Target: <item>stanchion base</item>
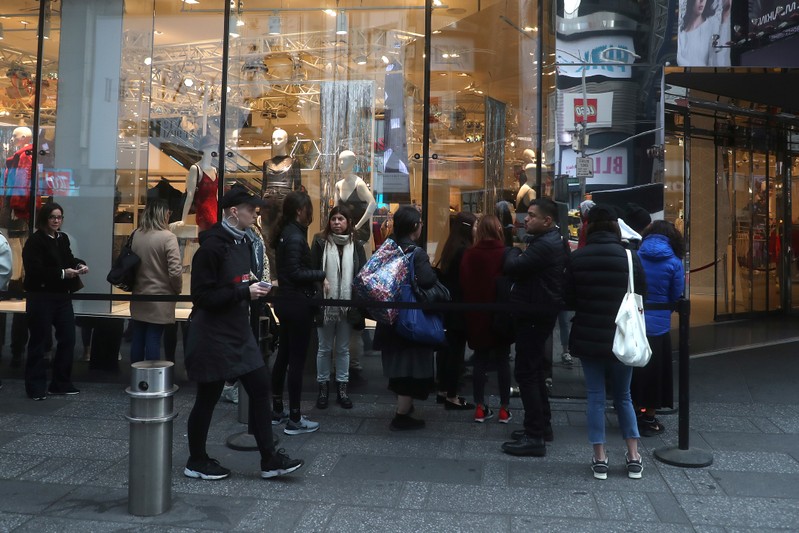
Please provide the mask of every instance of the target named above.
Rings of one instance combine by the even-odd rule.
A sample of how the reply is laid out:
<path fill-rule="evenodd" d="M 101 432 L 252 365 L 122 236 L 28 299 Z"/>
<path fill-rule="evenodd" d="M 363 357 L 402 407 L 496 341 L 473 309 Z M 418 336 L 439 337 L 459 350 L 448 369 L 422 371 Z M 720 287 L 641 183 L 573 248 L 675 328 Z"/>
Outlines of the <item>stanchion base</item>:
<path fill-rule="evenodd" d="M 259 449 L 255 440 L 254 435 L 250 434 L 246 431 L 238 433 L 229 436 L 226 440 L 226 445 L 230 448 L 237 451 L 254 451 Z"/>
<path fill-rule="evenodd" d="M 692 468 L 700 468 L 710 466 L 713 462 L 713 457 L 711 453 L 705 450 L 695 448 L 691 449 L 683 450 L 676 447 L 666 447 L 655 449 L 654 454 L 655 458 L 666 464 L 679 467 Z"/>

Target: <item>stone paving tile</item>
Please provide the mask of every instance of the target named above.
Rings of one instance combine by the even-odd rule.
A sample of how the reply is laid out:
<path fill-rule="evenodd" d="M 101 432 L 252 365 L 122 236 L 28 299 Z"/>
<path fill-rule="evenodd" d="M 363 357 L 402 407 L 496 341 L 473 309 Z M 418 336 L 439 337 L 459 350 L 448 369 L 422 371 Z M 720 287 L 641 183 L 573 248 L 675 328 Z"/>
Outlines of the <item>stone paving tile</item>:
<path fill-rule="evenodd" d="M 8 453 L 22 453 L 52 457 L 95 459 L 99 460 L 108 459 L 118 459 L 128 454 L 128 442 L 123 440 L 101 439 L 97 438 L 65 436 L 55 439 L 49 435 L 26 434 L 22 437 L 3 446 L 0 451 Z"/>
<path fill-rule="evenodd" d="M 792 417 L 770 418 L 769 420 L 775 425 L 782 431 L 786 433 L 795 434 L 799 434 L 799 416 L 794 416 Z"/>
<path fill-rule="evenodd" d="M 549 488 L 573 491 L 615 491 L 630 492 L 653 491 L 668 491 L 668 486 L 658 474 L 656 470 L 651 470 L 651 475 L 646 461 L 642 480 L 632 480 L 627 477 L 626 465 L 617 458 L 615 462 L 611 459 L 609 466 L 608 480 L 598 480 L 594 478 L 588 461 L 555 464 L 546 462 L 530 462 L 509 465 L 509 485 L 513 486 L 544 489 Z"/>
<path fill-rule="evenodd" d="M 320 532 L 325 531 L 327 524 L 336 508 L 335 504 L 318 504 L 309 506 L 307 505 L 303 507 L 300 513 L 300 518 L 294 530 L 301 533 L 316 532 Z M 261 529 L 257 532 L 262 532 L 266 529 Z"/>
<path fill-rule="evenodd" d="M 331 473 L 331 477 L 337 477 L 340 481 L 354 478 L 361 479 L 432 482 L 453 483 L 464 485 L 480 484 L 482 476 L 482 462 L 471 460 L 451 460 L 432 457 L 387 457 L 383 455 L 368 456 L 361 454 L 343 454 Z"/>
<path fill-rule="evenodd" d="M 330 475 L 333 471 L 341 457 L 339 454 L 327 453 L 318 453 L 311 462 L 307 461 L 304 470 L 305 475 L 309 475 L 323 476 Z"/>
<path fill-rule="evenodd" d="M 419 430 L 413 432 L 403 433 L 398 436 L 390 435 L 367 435 L 359 434 L 353 435 L 327 434 L 320 432 L 309 435 L 307 440 L 302 447 L 303 451 L 338 453 L 343 454 L 347 453 L 369 455 L 404 456 L 428 456 L 437 454 L 441 444 L 440 439 L 433 438 Z M 291 442 L 295 442 L 293 438 Z"/>
<path fill-rule="evenodd" d="M 782 434 L 783 432 L 776 424 L 769 419 L 765 418 L 749 418 L 750 422 L 762 433 L 775 434 Z"/>
<path fill-rule="evenodd" d="M 799 434 L 795 435 L 791 435 L 782 433 L 776 434 L 771 433 L 751 434 L 742 434 L 726 432 L 703 433 L 704 440 L 712 446 L 713 450 L 736 451 L 747 452 L 745 451 L 762 450 L 770 452 L 790 453 L 799 450 Z"/>
<path fill-rule="evenodd" d="M 276 531 L 293 531 L 306 512 L 311 512 L 316 506 L 311 506 L 298 502 L 281 502 L 265 500 L 253 501 L 248 511 L 233 528 L 232 531 L 250 531 L 255 532 Z M 307 531 L 319 531 L 319 529 L 310 529 Z"/>
<path fill-rule="evenodd" d="M 691 417 L 696 416 L 735 416 L 751 418 L 768 418 L 795 417 L 799 416 L 799 404 L 748 403 L 695 402 L 691 404 L 690 409 Z"/>
<path fill-rule="evenodd" d="M 354 434 L 359 432 L 363 421 L 361 417 L 340 416 L 341 409 L 337 409 L 334 416 L 324 416 L 317 413 L 308 413 L 307 416 L 312 420 L 320 423 L 320 427 L 319 431 L 323 431 L 329 433 Z"/>
<path fill-rule="evenodd" d="M 76 490 L 74 486 L 6 480 L 0 483 L 0 511 L 5 512 L 32 514 L 39 514 L 43 512 L 47 512 L 52 505 L 71 491 Z"/>
<path fill-rule="evenodd" d="M 0 479 L 13 479 L 17 478 L 24 472 L 35 467 L 40 463 L 46 460 L 44 457 L 25 454 L 20 454 L 0 453 Z"/>
<path fill-rule="evenodd" d="M 0 531 L 7 532 L 11 531 L 28 521 L 31 520 L 32 516 L 28 515 L 9 512 L 0 512 Z"/>
<path fill-rule="evenodd" d="M 671 493 L 675 494 L 680 493 L 689 494 L 693 494 L 697 493 L 697 489 L 693 484 L 687 474 L 689 470 L 681 468 L 667 465 L 656 461 L 652 466 L 656 467 L 660 475 L 668 486 Z"/>
<path fill-rule="evenodd" d="M 483 462 L 483 473 L 482 484 L 485 486 L 494 486 L 505 487 L 509 485 L 509 472 L 508 463 L 500 461 L 490 460 Z"/>
<path fill-rule="evenodd" d="M 759 429 L 747 418 L 731 416 L 701 416 L 692 415 L 690 421 L 692 430 L 705 432 L 710 431 L 725 431 L 743 433 L 758 433 Z"/>
<path fill-rule="evenodd" d="M 432 483 L 412 481 L 404 483 L 397 508 L 404 509 L 423 509 L 428 495 L 431 489 Z"/>
<path fill-rule="evenodd" d="M 734 496 L 767 497 L 799 500 L 799 474 L 795 474 L 752 472 L 711 472 L 712 477 L 727 495 Z"/>
<path fill-rule="evenodd" d="M 602 520 L 629 520 L 626 506 L 621 493 L 612 491 L 597 490 L 593 495 L 595 499 L 597 508 L 599 515 Z"/>
<path fill-rule="evenodd" d="M 712 465 L 708 468 L 714 471 L 770 472 L 781 473 L 799 473 L 799 463 L 790 456 L 784 453 L 762 452 L 716 451 L 713 454 L 714 461 Z"/>
<path fill-rule="evenodd" d="M 727 527 L 748 528 L 755 528 L 758 532 L 764 528 L 778 528 L 795 529 L 799 521 L 799 502 L 788 500 L 772 498 L 751 498 L 729 497 L 721 495 L 689 495 L 681 494 L 676 496 L 682 508 L 693 524 L 698 525 L 715 525 Z"/>
<path fill-rule="evenodd" d="M 511 520 L 511 533 L 529 533 L 533 531 L 545 531 L 549 533 L 595 533 L 599 531 L 603 533 L 628 533 L 638 531 L 645 531 L 649 533 L 695 533 L 695 529 L 688 525 L 646 523 L 644 530 L 640 524 L 617 520 L 594 520 L 566 519 L 550 517 L 526 517 L 514 516 Z"/>
<path fill-rule="evenodd" d="M 69 461 L 65 461 L 61 458 L 48 458 L 21 474 L 18 479 L 25 481 L 31 481 L 43 483 L 56 483 L 72 485 L 80 485 L 88 482 L 115 462 L 107 460 L 91 460 L 74 458 Z"/>
<path fill-rule="evenodd" d="M 436 511 L 469 513 L 477 509 L 489 509 L 492 513 L 507 514 L 525 514 L 541 516 L 599 518 L 594 499 L 588 493 L 559 489 L 546 489 L 514 487 L 475 487 L 467 492 L 457 485 L 437 484 L 430 492 L 426 506 L 427 510 Z"/>
<path fill-rule="evenodd" d="M 129 402 L 110 402 L 106 403 L 93 401 L 76 401 L 64 406 L 58 412 L 58 416 L 81 418 L 100 420 L 124 420 L 124 416 L 129 413 Z M 42 404 L 48 402 L 38 402 Z"/>
<path fill-rule="evenodd" d="M 443 459 L 458 459 L 462 457 L 462 445 L 463 441 L 460 439 L 440 439 L 439 446 L 437 452 L 432 456 Z"/>
<path fill-rule="evenodd" d="M 510 532 L 510 522 L 508 517 L 482 512 L 455 513 L 439 512 L 421 512 L 417 510 L 365 509 L 341 506 L 336 509 L 325 530 L 329 532 L 368 533 L 379 531 L 383 533 L 416 533 L 424 531 L 456 531 L 460 533 L 483 533 L 487 532 L 498 533 Z"/>
<path fill-rule="evenodd" d="M 647 496 L 660 521 L 664 523 L 672 523 L 689 524 L 690 522 L 687 516 L 680 507 L 678 502 L 672 493 L 668 492 L 648 492 Z"/>
<path fill-rule="evenodd" d="M 710 495 L 723 494 L 723 492 L 715 479 L 707 469 L 686 469 L 685 474 L 694 487 L 694 494 Z"/>
<path fill-rule="evenodd" d="M 53 416 L 27 417 L 15 423 L 14 431 L 36 434 L 42 434 L 59 436 L 89 437 L 123 439 L 127 440 L 129 436 L 129 423 L 120 417 L 119 420 L 107 420 L 100 424 L 95 420 L 87 420 L 68 418 L 60 416 Z"/>

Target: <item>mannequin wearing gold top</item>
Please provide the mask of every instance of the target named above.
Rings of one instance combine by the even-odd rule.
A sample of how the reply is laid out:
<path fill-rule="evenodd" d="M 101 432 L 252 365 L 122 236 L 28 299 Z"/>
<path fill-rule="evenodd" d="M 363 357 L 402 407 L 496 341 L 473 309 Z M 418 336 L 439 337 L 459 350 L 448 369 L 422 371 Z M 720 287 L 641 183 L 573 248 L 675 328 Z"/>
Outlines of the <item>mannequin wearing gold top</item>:
<path fill-rule="evenodd" d="M 355 221 L 353 233 L 357 240 L 364 244 L 368 244 L 370 240 L 372 221 L 372 217 L 377 205 L 373 196 L 363 179 L 353 172 L 356 160 L 356 156 L 352 151 L 346 150 L 339 154 L 339 167 L 342 177 L 335 185 L 334 196 L 334 204 L 346 206 L 350 211 L 353 221 Z"/>

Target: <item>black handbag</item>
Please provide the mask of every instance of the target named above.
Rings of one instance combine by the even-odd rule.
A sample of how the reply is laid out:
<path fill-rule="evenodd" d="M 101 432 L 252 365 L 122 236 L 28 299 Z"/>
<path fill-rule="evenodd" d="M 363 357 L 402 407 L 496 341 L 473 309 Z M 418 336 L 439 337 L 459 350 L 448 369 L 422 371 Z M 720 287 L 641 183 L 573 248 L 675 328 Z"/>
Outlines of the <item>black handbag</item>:
<path fill-rule="evenodd" d="M 426 289 L 419 286 L 414 275 L 411 279 L 411 285 L 413 292 L 416 297 L 417 302 L 422 303 L 451 302 L 451 295 L 447 287 L 438 279 L 436 281 L 434 285 Z M 413 254 L 410 261 L 413 262 Z"/>
<path fill-rule="evenodd" d="M 132 292 L 135 281 L 136 272 L 141 261 L 140 257 L 133 252 L 131 246 L 133 237 L 137 230 L 134 230 L 123 247 L 113 264 L 111 269 L 106 278 L 109 283 L 123 291 Z"/>

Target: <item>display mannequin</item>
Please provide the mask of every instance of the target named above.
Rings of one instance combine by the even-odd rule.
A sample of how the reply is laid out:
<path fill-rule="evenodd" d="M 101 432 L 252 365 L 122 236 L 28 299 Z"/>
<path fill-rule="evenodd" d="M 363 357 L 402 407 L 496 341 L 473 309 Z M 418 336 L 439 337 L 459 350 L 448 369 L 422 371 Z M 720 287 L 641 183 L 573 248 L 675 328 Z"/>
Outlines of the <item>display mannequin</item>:
<path fill-rule="evenodd" d="M 536 192 L 528 183 L 528 174 L 532 175 L 535 171 L 536 163 L 536 159 L 535 152 L 531 149 L 527 149 L 523 151 L 523 156 L 526 162 L 523 172 L 519 176 L 519 181 L 520 187 L 516 197 L 516 213 L 526 215 L 529 206 L 532 201 L 536 199 Z"/>
<path fill-rule="evenodd" d="M 288 155 L 288 135 L 285 130 L 278 128 L 272 132 L 271 158 L 264 161 L 261 194 L 267 205 L 261 208 L 261 215 L 258 222 L 266 245 L 266 253 L 269 261 L 271 276 L 277 279 L 277 272 L 274 249 L 270 244 L 271 234 L 271 229 L 281 215 L 283 200 L 289 192 L 304 190 L 301 181 L 301 172 L 299 162 Z"/>
<path fill-rule="evenodd" d="M 32 138 L 32 131 L 26 126 L 15 128 L 12 135 L 15 149 L 15 153 L 6 159 L 6 169 L 4 178 L 7 200 L 7 207 L 11 209 L 6 211 L 7 217 L 22 220 L 26 222 L 30 219 L 30 189 L 32 170 L 32 157 L 33 153 Z M 7 221 L 3 221 L 5 228 L 9 225 Z"/>
<path fill-rule="evenodd" d="M 192 207 L 195 207 L 196 223 L 200 231 L 204 231 L 217 222 L 218 198 L 217 169 L 213 165 L 213 158 L 216 154 L 214 150 L 217 146 L 216 139 L 206 136 L 201 143 L 201 151 L 202 155 L 200 161 L 190 167 L 186 185 L 186 197 L 181 218 L 181 223 L 185 224 Z"/>
<path fill-rule="evenodd" d="M 339 154 L 339 168 L 343 178 L 335 183 L 334 204 L 348 207 L 354 222 L 354 235 L 363 244 L 368 244 L 370 240 L 372 217 L 377 205 L 375 200 L 367 185 L 358 175 L 353 172 L 356 160 L 356 156 L 352 151 L 346 150 Z"/>

